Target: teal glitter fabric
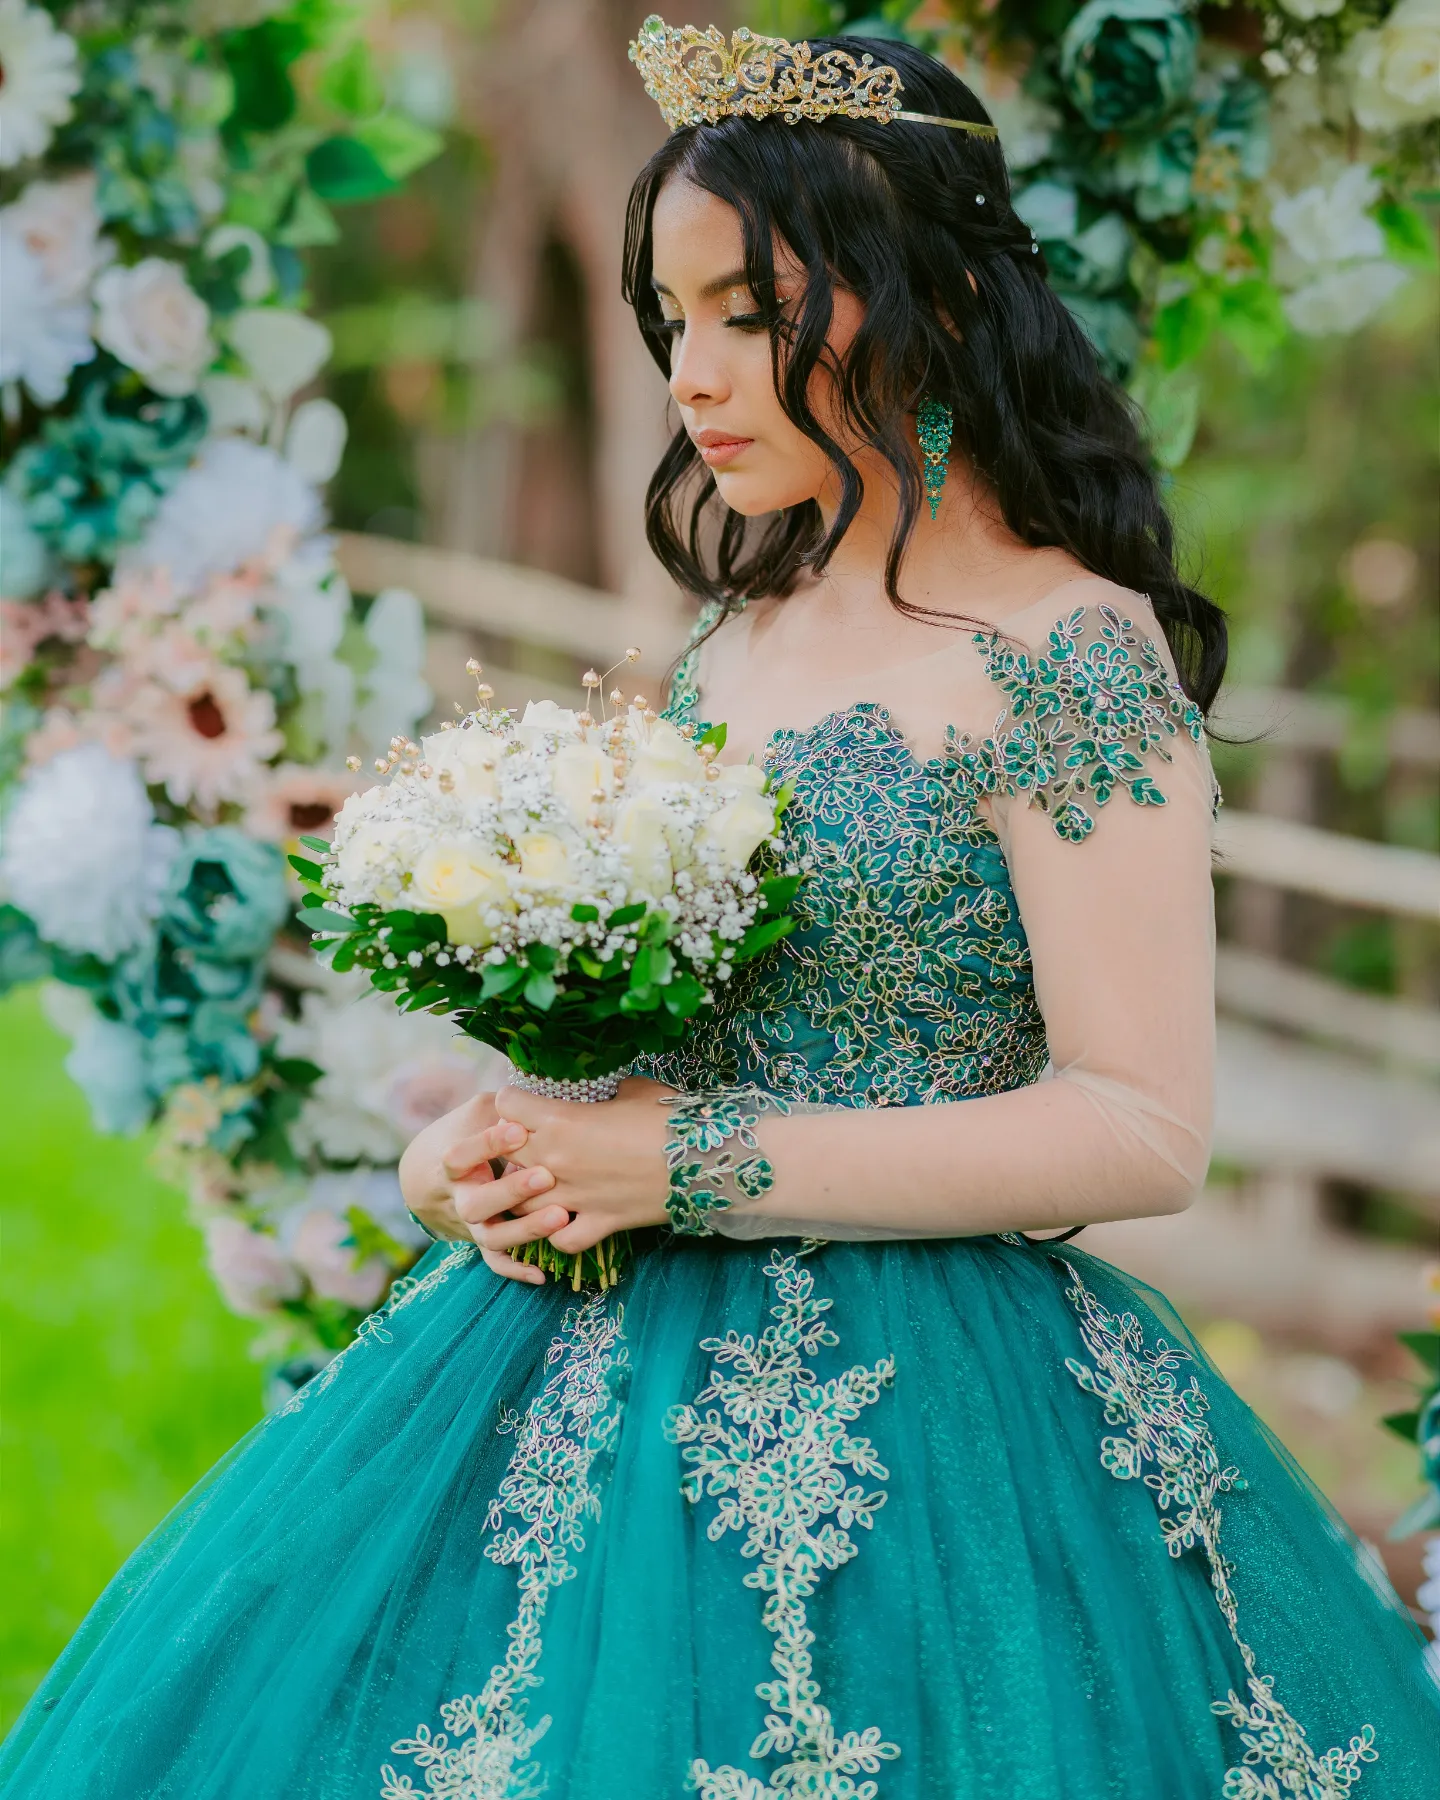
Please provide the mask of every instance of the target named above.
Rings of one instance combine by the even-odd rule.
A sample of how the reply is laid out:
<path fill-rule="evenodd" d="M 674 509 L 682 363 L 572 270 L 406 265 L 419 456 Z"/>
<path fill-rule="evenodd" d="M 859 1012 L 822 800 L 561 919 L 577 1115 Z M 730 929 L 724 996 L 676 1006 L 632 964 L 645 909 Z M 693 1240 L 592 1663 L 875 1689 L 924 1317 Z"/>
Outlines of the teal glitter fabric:
<path fill-rule="evenodd" d="M 997 1093 L 1036 1079 L 1047 1055 L 1025 935 L 999 843 L 978 802 L 985 793 L 1027 793 L 1071 842 L 1106 829 L 1105 806 L 1164 805 L 1163 753 L 1199 725 L 1124 619 L 1060 620 L 1043 657 L 981 644 L 1008 718 L 996 735 L 918 762 L 881 710 L 860 704 L 772 741 L 773 766 L 796 786 L 786 828 L 809 869 L 799 928 L 775 957 L 736 983 L 665 1073 L 695 1098 L 675 1110 L 671 1175 L 679 1232 L 640 1253 L 618 1292 L 587 1298 L 495 1280 L 469 1247 L 437 1245 L 347 1355 L 238 1446 L 125 1565 L 0 1752 L 6 1800 L 515 1800 L 801 1800 L 1411 1800 L 1440 1791 L 1440 1712 L 1415 1630 L 1363 1551 L 1211 1365 L 1163 1298 L 1084 1252 L 988 1238 L 809 1246 L 705 1236 L 708 1213 L 766 1190 L 766 1116 L 793 1106 L 909 1106 Z M 694 717 L 693 668 L 681 670 L 674 712 Z"/>

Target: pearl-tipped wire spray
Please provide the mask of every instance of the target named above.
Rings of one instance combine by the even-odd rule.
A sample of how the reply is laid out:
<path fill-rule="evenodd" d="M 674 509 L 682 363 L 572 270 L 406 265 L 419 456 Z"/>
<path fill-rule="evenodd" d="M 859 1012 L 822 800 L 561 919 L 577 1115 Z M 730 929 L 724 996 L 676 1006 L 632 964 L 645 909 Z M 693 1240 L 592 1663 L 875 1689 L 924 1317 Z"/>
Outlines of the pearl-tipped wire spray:
<path fill-rule="evenodd" d="M 642 653 L 640 647 L 632 646 L 627 648 L 623 657 L 602 674 L 592 669 L 587 670 L 581 681 L 587 690 L 601 690 L 601 723 L 608 721 L 603 685 L 621 667 L 638 662 Z M 618 707 L 623 705 L 623 693 L 617 688 L 608 695 L 609 703 Z M 587 691 L 587 712 L 590 695 Z"/>

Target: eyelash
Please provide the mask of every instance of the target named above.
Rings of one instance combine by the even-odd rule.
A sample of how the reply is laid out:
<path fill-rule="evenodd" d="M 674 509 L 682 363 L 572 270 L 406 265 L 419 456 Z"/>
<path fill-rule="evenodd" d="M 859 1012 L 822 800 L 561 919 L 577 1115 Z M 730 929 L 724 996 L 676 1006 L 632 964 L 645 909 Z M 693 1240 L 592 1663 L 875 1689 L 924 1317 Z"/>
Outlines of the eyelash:
<path fill-rule="evenodd" d="M 736 315 L 721 321 L 726 328 L 735 328 L 748 332 L 755 332 L 768 329 L 765 317 L 761 312 L 746 315 Z M 656 322 L 655 329 L 664 336 L 671 337 L 683 332 L 685 321 L 681 319 L 662 319 Z"/>

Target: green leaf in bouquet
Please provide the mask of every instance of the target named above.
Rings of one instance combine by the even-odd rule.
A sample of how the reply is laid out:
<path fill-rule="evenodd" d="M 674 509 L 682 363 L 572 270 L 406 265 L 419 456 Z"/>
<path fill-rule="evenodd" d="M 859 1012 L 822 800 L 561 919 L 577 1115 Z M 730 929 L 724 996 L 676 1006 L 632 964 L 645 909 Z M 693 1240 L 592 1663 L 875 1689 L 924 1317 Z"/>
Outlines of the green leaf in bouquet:
<path fill-rule="evenodd" d="M 359 948 L 353 938 L 334 938 L 318 941 L 312 946 L 317 957 L 328 962 L 331 968 L 338 973 L 348 972 L 355 966 Z"/>
<path fill-rule="evenodd" d="M 629 987 L 632 993 L 649 987 L 652 982 L 652 963 L 653 951 L 647 946 L 642 946 L 637 952 L 632 962 L 629 974 Z"/>
<path fill-rule="evenodd" d="M 482 972 L 481 991 L 481 1000 L 488 1000 L 513 991 L 524 983 L 528 972 L 510 960 L 500 964 L 486 964 Z"/>
<path fill-rule="evenodd" d="M 307 881 L 318 886 L 324 883 L 324 872 L 321 866 L 307 859 L 292 854 L 287 856 L 288 864 Z"/>
<path fill-rule="evenodd" d="M 525 948 L 526 965 L 531 969 L 546 973 L 553 972 L 557 959 L 557 952 L 554 946 L 545 944 L 532 944 Z"/>
<path fill-rule="evenodd" d="M 553 1006 L 559 991 L 553 975 L 537 970 L 530 973 L 526 979 L 523 992 L 524 998 L 529 1005 L 540 1011 L 548 1011 Z"/>
<path fill-rule="evenodd" d="M 611 970 L 613 964 L 601 961 L 583 949 L 577 949 L 572 954 L 572 963 L 593 980 L 603 980 Z"/>
<path fill-rule="evenodd" d="M 668 985 L 663 996 L 663 1003 L 667 1011 L 677 1020 L 684 1020 L 693 1016 L 704 1002 L 705 989 L 697 978 L 687 972 L 681 972 Z"/>
<path fill-rule="evenodd" d="M 573 921 L 582 923 L 598 922 L 600 915 L 598 907 L 588 903 L 576 903 L 571 910 L 571 917 Z"/>
<path fill-rule="evenodd" d="M 796 923 L 790 916 L 763 920 L 752 925 L 735 946 L 730 960 L 735 964 L 748 961 L 790 933 Z"/>
<path fill-rule="evenodd" d="M 696 741 L 697 748 L 712 744 L 717 752 L 723 750 L 727 739 L 728 726 L 723 722 L 711 725 Z"/>
<path fill-rule="evenodd" d="M 647 902 L 637 902 L 611 913 L 606 920 L 607 927 L 614 928 L 634 923 L 643 918 L 647 909 Z"/>
<path fill-rule="evenodd" d="M 656 985 L 667 986 L 675 976 L 676 964 L 674 954 L 667 948 L 656 946 L 650 950 L 651 968 L 651 979 Z"/>
<path fill-rule="evenodd" d="M 623 995 L 619 1003 L 619 1010 L 626 1014 L 653 1012 L 662 1005 L 662 994 L 660 989 L 652 984 L 642 988 L 632 988 Z"/>
<path fill-rule="evenodd" d="M 767 790 L 774 803 L 777 821 L 784 813 L 793 798 L 796 791 L 795 784 L 787 781 L 773 791 Z"/>
<path fill-rule="evenodd" d="M 303 847 L 321 855 L 328 855 L 331 850 L 331 845 L 326 839 L 311 835 L 303 835 L 297 840 Z"/>
<path fill-rule="evenodd" d="M 302 907 L 298 915 L 299 922 L 313 932 L 336 933 L 343 935 L 352 934 L 364 928 L 354 919 L 325 908 Z"/>
<path fill-rule="evenodd" d="M 776 912 L 789 905 L 799 891 L 804 879 L 802 874 L 769 877 L 762 881 L 759 890 L 763 906 L 767 912 Z"/>
<path fill-rule="evenodd" d="M 403 1011 L 412 1012 L 449 1003 L 449 995 L 444 987 L 435 983 L 429 983 L 424 987 L 408 995 L 400 1004 Z"/>

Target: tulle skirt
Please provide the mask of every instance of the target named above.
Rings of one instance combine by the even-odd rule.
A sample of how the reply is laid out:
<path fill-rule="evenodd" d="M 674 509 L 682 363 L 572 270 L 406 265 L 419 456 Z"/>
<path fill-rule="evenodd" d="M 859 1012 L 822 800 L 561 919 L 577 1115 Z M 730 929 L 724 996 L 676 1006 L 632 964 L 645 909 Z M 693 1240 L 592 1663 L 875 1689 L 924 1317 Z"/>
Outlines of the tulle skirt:
<path fill-rule="evenodd" d="M 496 1280 L 471 1250 L 438 1245 L 342 1359 L 237 1447 L 122 1568 L 0 1752 L 2 1792 L 19 1800 L 375 1800 L 434 1794 L 450 1800 L 667 1800 L 691 1790 L 706 1800 L 1290 1800 L 1418 1800 L 1440 1793 L 1440 1712 L 1416 1632 L 1373 1564 L 1212 1367 L 1161 1298 L 1083 1252 L 995 1240 L 803 1246 L 666 1239 L 642 1254 L 616 1294 L 593 1298 Z"/>

